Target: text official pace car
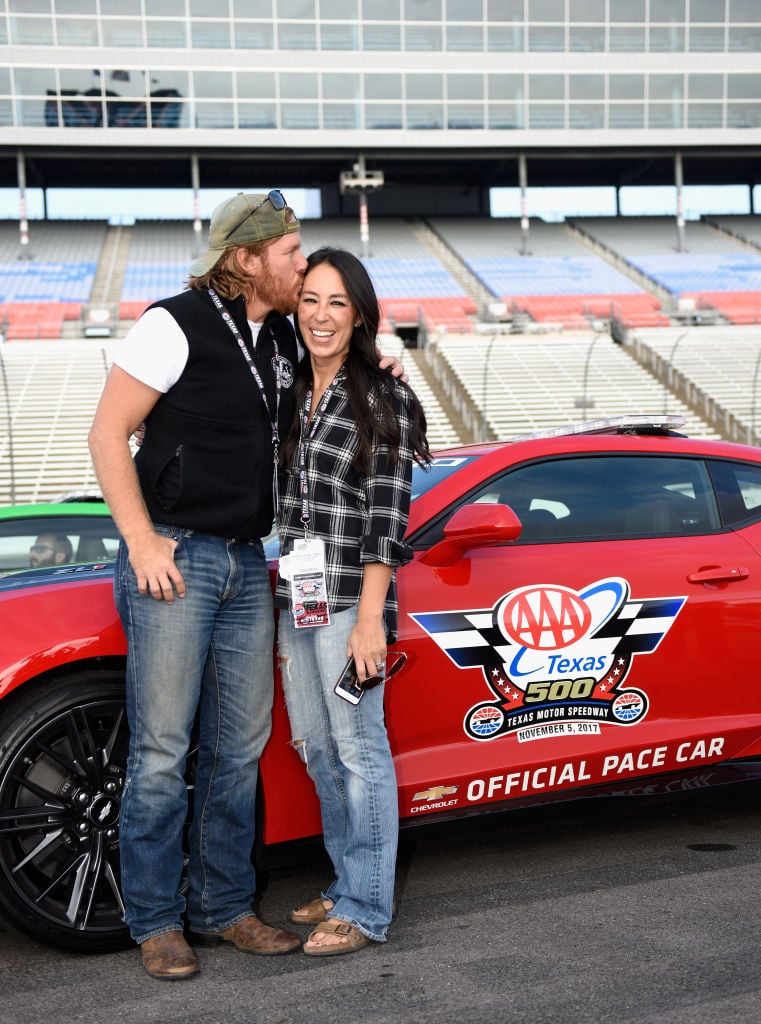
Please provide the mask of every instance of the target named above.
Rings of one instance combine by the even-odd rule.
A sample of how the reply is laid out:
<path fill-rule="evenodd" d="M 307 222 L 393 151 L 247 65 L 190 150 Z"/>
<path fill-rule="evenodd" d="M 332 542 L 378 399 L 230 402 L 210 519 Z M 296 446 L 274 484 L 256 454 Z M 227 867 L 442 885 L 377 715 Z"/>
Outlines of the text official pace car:
<path fill-rule="evenodd" d="M 398 573 L 400 611 L 397 650 L 407 653 L 407 666 L 385 686 L 386 717 L 397 777 L 401 825 L 589 794 L 656 791 L 660 788 L 703 786 L 747 777 L 761 755 L 761 450 L 682 437 L 669 417 L 652 420 L 601 422 L 506 442 L 439 451 L 430 471 L 415 470 L 408 536 L 415 558 Z M 125 640 L 113 603 L 110 564 L 101 562 L 11 574 L 0 581 L 0 902 L 14 921 L 41 938 L 72 948 L 101 950 L 125 943 L 119 873 L 119 809 L 128 744 L 123 698 Z M 277 690 L 271 738 L 261 762 L 261 839 L 270 845 L 320 834 L 316 795 L 290 740 L 282 693 Z"/>

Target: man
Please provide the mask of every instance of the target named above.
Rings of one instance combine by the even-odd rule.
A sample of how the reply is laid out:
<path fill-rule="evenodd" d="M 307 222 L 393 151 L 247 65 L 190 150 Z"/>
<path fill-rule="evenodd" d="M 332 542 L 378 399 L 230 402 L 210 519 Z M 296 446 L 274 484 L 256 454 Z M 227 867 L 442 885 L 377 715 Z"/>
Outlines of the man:
<path fill-rule="evenodd" d="M 89 434 L 90 447 L 102 491 L 122 535 L 115 573 L 115 596 L 128 641 L 127 706 L 131 734 L 128 766 L 121 811 L 121 864 L 126 920 L 150 976 L 166 980 L 191 977 L 200 967 L 183 935 L 183 913 L 199 940 L 228 942 L 244 952 L 267 955 L 287 953 L 300 947 L 299 936 L 267 925 L 252 913 L 255 878 L 251 859 L 258 760 L 270 733 L 274 618 L 269 578 L 260 539 L 271 530 L 278 440 L 285 437 L 292 420 L 294 375 L 300 352 L 289 315 L 296 308 L 306 265 L 297 220 L 279 190 L 265 195 L 238 194 L 217 206 L 211 220 L 208 250 L 191 265 L 188 291 L 154 304 L 132 328 L 115 358 Z M 185 761 L 197 713 L 199 738 L 189 846 L 187 902 L 180 891 L 183 862 L 182 835 L 187 813 Z M 146 433 L 133 461 L 128 439 L 143 421 Z"/>
<path fill-rule="evenodd" d="M 71 542 L 64 533 L 46 532 L 39 535 L 34 543 L 30 548 L 29 563 L 32 568 L 60 565 L 71 563 L 73 556 L 73 550 Z"/>

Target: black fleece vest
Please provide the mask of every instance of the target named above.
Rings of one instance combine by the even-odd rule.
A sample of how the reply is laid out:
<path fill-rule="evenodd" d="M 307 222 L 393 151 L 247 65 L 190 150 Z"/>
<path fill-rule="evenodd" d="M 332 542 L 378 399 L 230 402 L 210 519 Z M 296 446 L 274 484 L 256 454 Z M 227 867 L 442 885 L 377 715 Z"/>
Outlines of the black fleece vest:
<path fill-rule="evenodd" d="M 266 535 L 271 529 L 274 513 L 272 498 L 273 454 L 271 422 L 255 379 L 234 337 L 206 292 L 189 290 L 153 305 L 167 310 L 177 322 L 188 340 L 189 354 L 186 366 L 177 383 L 159 399 L 147 419 L 145 437 L 135 459 L 145 503 L 153 521 L 240 539 L 255 539 Z M 266 391 L 270 412 L 275 413 L 276 399 L 274 360 L 276 338 L 281 368 L 279 423 L 281 441 L 287 436 L 292 420 L 297 347 L 293 326 L 287 318 L 272 314 L 261 328 L 254 352 L 243 299 L 224 302 L 253 356 Z"/>

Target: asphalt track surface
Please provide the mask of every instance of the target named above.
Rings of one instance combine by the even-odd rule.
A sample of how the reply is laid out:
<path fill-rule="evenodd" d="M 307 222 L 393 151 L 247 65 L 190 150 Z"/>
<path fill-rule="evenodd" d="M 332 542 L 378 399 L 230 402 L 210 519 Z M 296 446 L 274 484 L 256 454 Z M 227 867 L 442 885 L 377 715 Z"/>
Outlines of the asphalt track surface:
<path fill-rule="evenodd" d="M 203 971 L 193 980 L 172 983 L 153 981 L 143 972 L 136 949 L 92 956 L 51 949 L 18 934 L 0 917 L 0 1021 L 5 1024 L 90 1022 L 156 1024 L 473 1024 L 748 1024 L 761 1020 L 761 781 L 667 797 L 575 802 L 406 832 L 399 855 L 397 889 L 399 912 L 388 943 L 327 960 L 296 954 L 274 957 L 248 957 L 229 946 L 199 950 Z M 314 848 L 305 860 L 276 863 L 262 876 L 261 916 L 285 926 L 289 909 L 317 894 L 326 869 L 324 855 Z"/>

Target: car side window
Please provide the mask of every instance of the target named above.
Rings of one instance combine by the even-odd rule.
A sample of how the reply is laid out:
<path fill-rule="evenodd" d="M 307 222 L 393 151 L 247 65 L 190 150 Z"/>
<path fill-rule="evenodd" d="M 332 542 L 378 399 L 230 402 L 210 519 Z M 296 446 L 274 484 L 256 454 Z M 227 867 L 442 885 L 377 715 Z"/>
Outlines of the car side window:
<path fill-rule="evenodd" d="M 716 460 L 709 463 L 718 498 L 722 521 L 725 526 L 734 526 L 761 519 L 761 465 L 737 462 L 726 460 Z"/>
<path fill-rule="evenodd" d="M 110 516 L 36 516 L 31 518 L 0 520 L 0 574 L 26 569 L 111 560 L 115 558 L 119 542 L 119 534 Z"/>
<path fill-rule="evenodd" d="M 690 535 L 712 532 L 721 526 L 709 472 L 701 459 L 643 455 L 579 455 L 525 464 L 490 482 L 468 501 L 477 501 L 487 494 L 512 507 L 522 521 L 523 531 L 517 544 L 580 540 L 637 538 Z"/>

